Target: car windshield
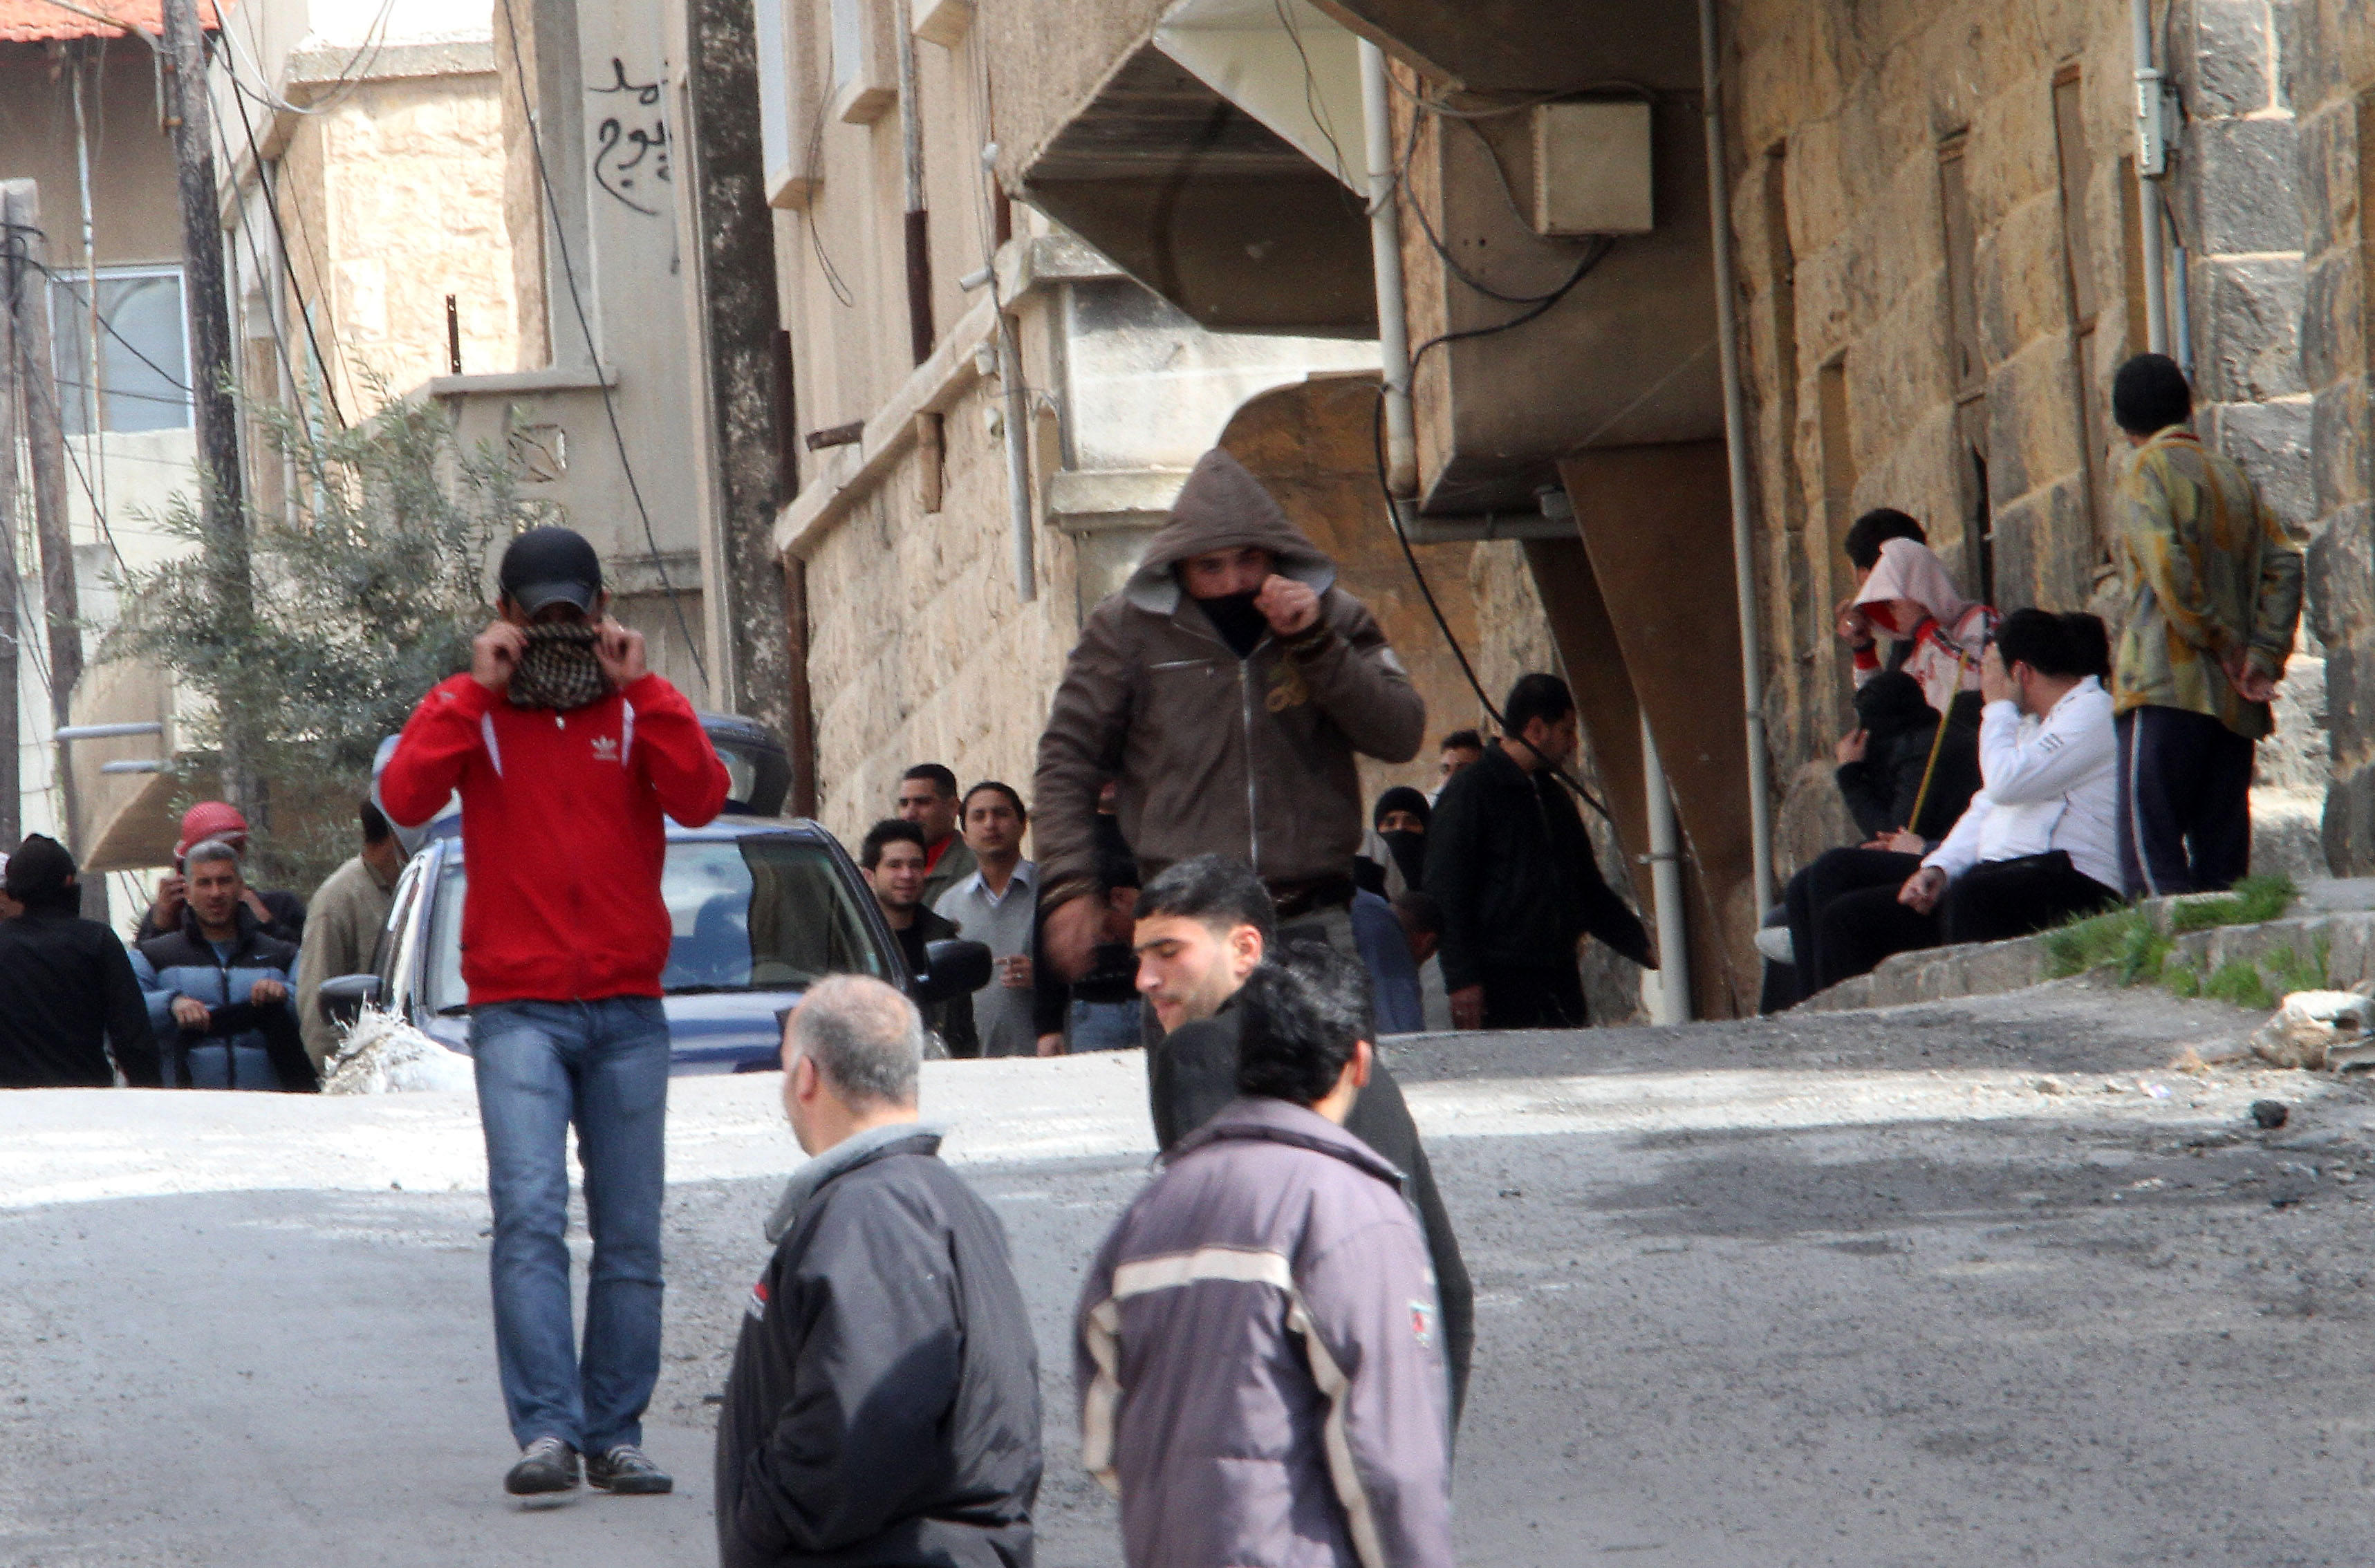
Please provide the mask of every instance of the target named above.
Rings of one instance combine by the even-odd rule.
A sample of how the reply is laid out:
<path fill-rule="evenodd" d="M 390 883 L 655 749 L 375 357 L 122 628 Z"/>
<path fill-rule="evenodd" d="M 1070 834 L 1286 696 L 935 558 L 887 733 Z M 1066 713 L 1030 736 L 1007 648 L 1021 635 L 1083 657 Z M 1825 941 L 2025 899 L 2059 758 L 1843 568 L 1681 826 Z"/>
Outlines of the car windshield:
<path fill-rule="evenodd" d="M 670 995 L 801 989 L 824 973 L 853 973 L 892 979 L 851 892 L 826 846 L 786 834 L 762 834 L 738 839 L 669 843 L 661 883 L 673 938 L 661 985 Z M 458 1011 L 467 999 L 460 972 L 460 933 L 466 874 L 460 856 L 449 856 L 435 896 L 426 1001 L 432 1012 Z"/>

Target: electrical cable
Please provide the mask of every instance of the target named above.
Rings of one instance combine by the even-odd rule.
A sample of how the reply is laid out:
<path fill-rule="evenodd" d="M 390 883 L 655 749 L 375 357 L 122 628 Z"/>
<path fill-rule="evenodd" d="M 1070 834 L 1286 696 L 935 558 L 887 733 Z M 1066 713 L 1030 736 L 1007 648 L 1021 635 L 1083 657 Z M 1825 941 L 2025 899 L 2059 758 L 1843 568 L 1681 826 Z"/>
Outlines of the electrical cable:
<path fill-rule="evenodd" d="M 553 234 L 573 309 L 593 367 L 614 444 L 651 553 L 652 563 L 685 642 L 689 654 L 705 687 L 709 679 L 699 642 L 694 638 L 676 589 L 669 578 L 650 516 L 637 483 L 607 375 L 601 372 L 599 353 L 577 282 L 568 246 L 567 234 L 541 144 L 538 118 L 529 100 L 511 0 L 498 0 L 511 44 L 513 70 L 519 88 L 537 172 L 553 224 Z"/>
<path fill-rule="evenodd" d="M 104 506 L 100 501 L 96 489 L 70 442 L 61 440 L 60 447 L 91 510 L 97 530 L 122 570 L 128 570 L 125 560 L 114 538 Z M 65 428 L 64 407 L 53 385 L 45 385 L 43 377 L 29 373 L 30 354 L 24 353 L 28 341 L 20 332 L 13 337 L 23 356 L 17 380 L 38 395 L 45 395 L 46 407 L 62 433 Z M 29 255 L 16 253 L 12 245 L 8 253 L 10 260 L 30 264 L 45 274 L 50 270 Z M 6 225 L 8 231 L 38 233 L 43 232 L 31 225 Z M 53 365 L 48 381 L 56 382 Z"/>
<path fill-rule="evenodd" d="M 278 195 L 265 173 L 265 164 L 245 102 L 235 93 L 232 100 L 239 112 L 259 186 L 263 189 L 276 240 L 276 249 L 281 270 L 294 297 L 313 358 L 321 371 L 320 383 L 324 397 L 341 430 L 348 428 L 315 329 L 313 317 L 290 262 L 287 235 L 281 221 Z M 299 229 L 318 277 L 322 273 L 319 258 L 314 253 L 310 235 L 304 231 L 301 204 L 298 211 Z M 292 383 L 298 381 L 283 343 L 280 347 L 284 367 L 289 369 Z M 230 152 L 227 134 L 221 131 L 227 153 Z M 275 323 L 275 340 L 278 344 L 280 328 Z M 254 249 L 252 236 L 249 248 Z"/>
<path fill-rule="evenodd" d="M 1372 444 L 1376 476 L 1388 522 L 1412 578 L 1468 684 L 1494 725 L 1507 737 L 1508 729 L 1499 708 L 1486 693 L 1466 651 L 1452 630 L 1412 544 L 1396 498 L 1392 492 L 1384 434 L 1384 418 L 1387 392 L 1381 381 L 1373 411 Z M 1407 383 L 1414 388 L 1417 372 L 1426 354 L 1441 346 L 1505 333 L 1541 317 L 1569 293 L 1614 247 L 1607 236 L 1593 236 L 1593 243 L 1560 287 L 1530 301 L 1526 309 L 1502 322 L 1437 335 L 1423 343 L 1410 357 Z M 1552 775 L 1613 826 L 1614 818 L 1603 801 L 1556 761 L 1518 736 Z M 1414 201 L 1409 204 L 1415 212 L 1421 205 Z M 1395 189 L 1404 189 L 1398 178 Z"/>

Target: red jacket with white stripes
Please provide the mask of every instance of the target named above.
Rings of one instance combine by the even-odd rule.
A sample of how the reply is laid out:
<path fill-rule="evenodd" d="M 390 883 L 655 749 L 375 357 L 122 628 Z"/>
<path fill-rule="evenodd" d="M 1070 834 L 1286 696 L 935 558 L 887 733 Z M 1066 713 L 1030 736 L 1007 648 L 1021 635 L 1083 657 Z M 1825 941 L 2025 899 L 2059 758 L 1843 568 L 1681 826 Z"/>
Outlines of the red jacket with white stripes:
<path fill-rule="evenodd" d="M 665 679 L 650 673 L 595 703 L 568 713 L 516 707 L 465 673 L 433 688 L 412 714 L 380 779 L 381 798 L 391 819 L 407 827 L 427 822 L 458 787 L 468 874 L 460 966 L 472 1006 L 513 1000 L 564 1001 L 657 996 L 671 941 L 670 921 L 659 891 L 665 852 L 664 816 L 699 827 L 719 813 L 728 786 L 727 775 L 688 701 Z"/>

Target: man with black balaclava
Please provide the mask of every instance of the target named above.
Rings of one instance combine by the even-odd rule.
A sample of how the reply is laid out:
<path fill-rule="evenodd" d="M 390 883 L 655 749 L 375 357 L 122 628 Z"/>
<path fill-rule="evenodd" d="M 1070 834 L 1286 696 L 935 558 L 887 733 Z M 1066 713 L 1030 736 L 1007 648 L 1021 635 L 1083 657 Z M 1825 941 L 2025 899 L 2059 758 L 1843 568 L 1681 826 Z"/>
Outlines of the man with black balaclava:
<path fill-rule="evenodd" d="M 644 637 L 610 619 L 597 557 L 585 539 L 566 528 L 536 527 L 512 539 L 501 561 L 499 618 L 474 640 L 470 669 L 432 688 L 412 716 L 379 778 L 380 801 L 392 823 L 425 825 L 458 788 L 468 870 L 461 958 L 494 1222 L 491 1267 L 498 1365 L 512 1431 L 523 1452 L 504 1481 L 513 1495 L 569 1491 L 585 1480 L 614 1494 L 668 1493 L 672 1479 L 640 1450 L 641 1421 L 660 1369 L 664 1125 L 671 1050 L 660 982 L 673 936 L 661 889 L 668 818 L 698 828 L 722 809 L 728 777 L 686 697 L 647 667 Z M 573 1334 L 568 1232 L 569 1132 L 574 1125 L 592 1248 L 582 1351 Z"/>
<path fill-rule="evenodd" d="M 159 1087 L 162 1081 L 160 1052 L 133 967 L 123 943 L 107 925 L 79 917 L 80 886 L 71 854 L 55 841 L 35 833 L 6 859 L 6 892 L 22 912 L 0 923 L 0 1088 L 111 1087 L 118 1068 L 133 1087 Z"/>
<path fill-rule="evenodd" d="M 1088 616 L 1053 703 L 1039 751 L 1034 841 L 1042 884 L 1044 956 L 1068 979 L 1085 972 L 1107 916 L 1094 828 L 1100 787 L 1114 781 L 1119 826 L 1145 877 L 1200 853 L 1225 855 L 1251 866 L 1271 892 L 1285 936 L 1319 937 L 1350 955 L 1355 949 L 1350 911 L 1363 829 L 1356 754 L 1399 764 L 1414 757 L 1424 740 L 1424 705 L 1370 612 L 1336 584 L 1336 569 L 1237 459 L 1217 449 L 1199 460 L 1132 576 Z"/>

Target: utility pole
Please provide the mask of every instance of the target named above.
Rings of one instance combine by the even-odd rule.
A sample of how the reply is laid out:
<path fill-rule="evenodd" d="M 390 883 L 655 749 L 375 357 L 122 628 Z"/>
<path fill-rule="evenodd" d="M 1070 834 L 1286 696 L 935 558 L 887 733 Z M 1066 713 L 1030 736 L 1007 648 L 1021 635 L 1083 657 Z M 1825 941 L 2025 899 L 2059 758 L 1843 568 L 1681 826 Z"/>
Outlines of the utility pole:
<path fill-rule="evenodd" d="M 72 724 L 71 696 L 83 668 L 79 608 L 67 513 L 65 447 L 46 302 L 47 290 L 38 189 L 33 180 L 12 180 L 0 184 L 0 216 L 6 222 L 16 381 L 28 439 L 35 533 L 40 546 L 53 728 Z M 55 747 L 53 767 L 61 832 L 71 850 L 79 855 L 79 819 L 69 750 L 63 742 Z"/>
<path fill-rule="evenodd" d="M 21 267 L 15 231 L 0 230 L 0 846 L 13 850 L 22 837 L 18 702 L 20 619 L 14 543 L 18 536 L 18 442 L 20 388 L 16 318 L 17 276 Z"/>
<path fill-rule="evenodd" d="M 162 0 L 159 58 L 166 76 L 167 125 L 173 142 L 183 220 L 189 348 L 207 564 L 227 631 L 239 643 L 254 615 L 250 549 L 243 507 L 235 405 L 230 387 L 230 337 L 204 40 L 195 0 Z M 231 701 L 221 705 L 221 779 L 226 796 L 258 828 L 265 826 L 265 808 L 241 703 Z"/>

